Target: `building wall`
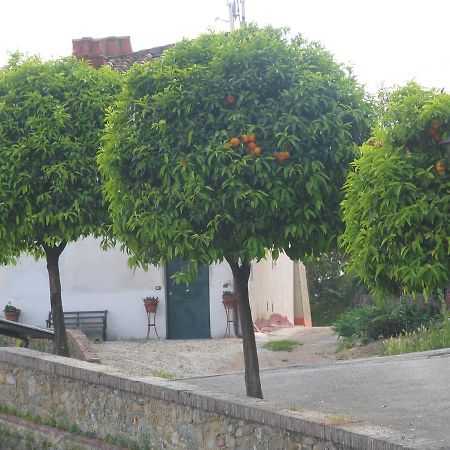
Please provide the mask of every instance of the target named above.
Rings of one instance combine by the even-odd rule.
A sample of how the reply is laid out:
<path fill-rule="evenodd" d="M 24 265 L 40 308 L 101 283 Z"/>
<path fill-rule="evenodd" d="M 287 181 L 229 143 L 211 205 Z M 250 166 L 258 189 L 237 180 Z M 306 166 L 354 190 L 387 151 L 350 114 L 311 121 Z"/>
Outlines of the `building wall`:
<path fill-rule="evenodd" d="M 108 340 L 142 338 L 147 335 L 147 318 L 142 301 L 143 297 L 152 295 L 160 297 L 157 313 L 156 322 L 159 337 L 166 337 L 166 302 L 165 269 L 152 267 L 146 272 L 141 269 L 132 270 L 127 267 L 127 255 L 117 250 L 102 251 L 99 241 L 92 238 L 87 238 L 68 245 L 61 255 L 60 262 L 63 307 L 66 311 L 75 310 L 108 310 Z M 10 302 L 22 310 L 20 321 L 32 325 L 45 327 L 50 308 L 49 297 L 48 277 L 44 258 L 37 261 L 29 257 L 21 257 L 19 263 L 14 266 L 0 267 L 0 307 Z M 223 284 L 232 280 L 231 271 L 227 263 L 210 265 L 210 324 L 212 337 L 223 337 L 226 325 L 226 315 L 221 300 Z"/>
<path fill-rule="evenodd" d="M 93 238 L 87 238 L 68 245 L 60 257 L 60 266 L 63 306 L 65 311 L 100 310 L 108 310 L 108 339 L 113 340 L 143 338 L 147 335 L 147 318 L 142 300 L 145 296 L 158 296 L 160 300 L 156 317 L 156 325 L 160 338 L 166 337 L 166 276 L 164 268 L 151 267 L 146 271 L 139 269 L 130 269 L 127 265 L 127 255 L 116 249 L 105 251 L 100 248 L 100 241 Z M 15 266 L 0 267 L 0 308 L 9 302 L 22 310 L 20 321 L 32 325 L 45 327 L 50 307 L 48 277 L 44 258 L 36 261 L 32 258 L 23 256 Z M 274 314 L 278 314 L 294 325 L 294 263 L 283 253 L 275 262 L 271 258 L 252 265 L 249 288 L 253 320 L 268 319 Z M 229 265 L 225 262 L 211 265 L 209 269 L 210 319 L 211 338 L 219 338 L 224 336 L 226 325 L 226 315 L 221 298 L 225 283 L 232 286 L 233 278 Z M 153 329 L 150 337 L 155 337 Z"/>
<path fill-rule="evenodd" d="M 286 318 L 292 325 L 294 322 L 294 301 L 293 262 L 288 256 L 283 253 L 275 262 L 269 255 L 264 261 L 252 264 L 249 286 L 253 320 L 268 320 L 274 314 L 278 314 Z"/>
<path fill-rule="evenodd" d="M 309 295 L 307 285 L 306 269 L 303 263 L 300 260 L 299 262 L 294 262 L 293 272 L 294 270 L 294 324 L 308 327 L 312 327 L 312 324 L 310 308 Z"/>

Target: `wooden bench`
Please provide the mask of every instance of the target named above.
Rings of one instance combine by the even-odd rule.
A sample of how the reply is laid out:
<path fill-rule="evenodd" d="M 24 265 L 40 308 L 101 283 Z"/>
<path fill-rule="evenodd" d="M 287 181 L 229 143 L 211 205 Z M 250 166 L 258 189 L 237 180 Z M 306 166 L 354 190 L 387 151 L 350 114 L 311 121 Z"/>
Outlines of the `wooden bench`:
<path fill-rule="evenodd" d="M 107 336 L 106 332 L 107 328 L 107 310 L 102 311 L 64 311 L 64 320 L 67 328 L 78 328 L 86 332 L 86 334 L 93 330 L 102 330 L 102 338 L 105 342 L 107 340 Z M 50 310 L 47 322 L 47 328 L 53 327 L 53 318 Z"/>

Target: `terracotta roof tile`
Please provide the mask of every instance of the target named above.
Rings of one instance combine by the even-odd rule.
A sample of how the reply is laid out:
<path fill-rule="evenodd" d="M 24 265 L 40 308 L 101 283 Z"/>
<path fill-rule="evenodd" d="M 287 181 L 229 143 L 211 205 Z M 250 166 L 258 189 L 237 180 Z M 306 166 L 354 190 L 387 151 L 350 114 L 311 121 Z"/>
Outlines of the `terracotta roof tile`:
<path fill-rule="evenodd" d="M 150 49 L 146 49 L 131 53 L 131 54 L 120 55 L 113 57 L 105 57 L 105 65 L 109 66 L 114 70 L 123 73 L 127 71 L 131 68 L 134 63 L 143 64 L 149 61 L 152 61 L 160 59 L 165 50 L 170 48 L 175 44 L 170 44 L 165 46 L 155 47 Z"/>

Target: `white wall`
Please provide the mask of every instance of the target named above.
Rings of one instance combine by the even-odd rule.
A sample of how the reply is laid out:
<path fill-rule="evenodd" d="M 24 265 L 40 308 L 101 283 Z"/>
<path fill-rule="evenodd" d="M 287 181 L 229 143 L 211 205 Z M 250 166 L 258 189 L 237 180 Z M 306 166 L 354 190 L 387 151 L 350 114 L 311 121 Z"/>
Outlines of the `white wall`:
<path fill-rule="evenodd" d="M 269 319 L 272 314 L 279 314 L 288 319 L 293 325 L 294 321 L 294 304 L 293 261 L 283 253 L 275 262 L 269 255 L 266 260 L 256 263 L 252 263 L 249 287 L 250 301 L 252 309 L 252 316 L 254 321 L 261 319 Z"/>
<path fill-rule="evenodd" d="M 217 264 L 210 265 L 209 275 L 210 291 L 210 315 L 211 337 L 216 338 L 223 338 L 226 330 L 226 313 L 222 301 L 222 294 L 224 290 L 230 290 L 230 287 L 226 288 L 222 287 L 225 283 L 229 283 L 232 285 L 233 278 L 231 270 L 227 262 Z M 234 336 L 233 328 L 231 325 L 231 336 Z"/>
<path fill-rule="evenodd" d="M 146 272 L 141 269 L 132 270 L 127 267 L 127 255 L 117 250 L 102 251 L 98 240 L 87 238 L 68 245 L 60 257 L 60 266 L 63 306 L 64 310 L 108 310 L 108 340 L 122 339 L 145 338 L 147 333 L 147 318 L 142 300 L 145 296 L 158 296 L 160 300 L 156 317 L 156 326 L 160 338 L 166 338 L 166 290 L 165 269 L 152 267 Z M 22 310 L 20 321 L 28 324 L 45 327 L 50 308 L 48 278 L 44 259 L 37 261 L 29 257 L 22 257 L 17 265 L 13 266 L 0 267 L 0 308 L 10 302 Z M 249 289 L 253 320 L 270 318 L 271 314 L 276 313 L 286 317 L 290 322 L 294 324 L 294 303 L 293 262 L 283 253 L 277 261 L 267 260 L 252 264 Z M 232 284 L 233 277 L 229 265 L 225 262 L 211 265 L 209 269 L 210 319 L 211 338 L 220 338 L 224 336 L 226 325 L 226 314 L 222 302 L 223 284 L 228 283 Z M 156 337 L 152 328 L 150 337 Z"/>
<path fill-rule="evenodd" d="M 152 267 L 146 272 L 141 269 L 132 270 L 127 267 L 127 255 L 117 250 L 102 251 L 98 241 L 92 238 L 87 238 L 68 245 L 60 257 L 60 266 L 63 306 L 64 310 L 108 310 L 108 325 L 107 329 L 108 339 L 120 339 L 145 338 L 147 333 L 147 318 L 142 301 L 143 297 L 152 295 L 160 297 L 156 318 L 157 331 L 161 339 L 166 337 L 166 297 L 165 270 Z M 43 259 L 36 262 L 33 258 L 21 257 L 19 263 L 15 266 L 0 267 L 0 308 L 10 302 L 22 310 L 20 321 L 28 324 L 45 327 L 50 308 L 47 270 Z M 226 315 L 221 300 L 223 284 L 232 280 L 231 271 L 227 263 L 210 266 L 210 324 L 212 337 L 223 337 L 226 325 Z M 156 337 L 152 328 L 150 337 Z"/>

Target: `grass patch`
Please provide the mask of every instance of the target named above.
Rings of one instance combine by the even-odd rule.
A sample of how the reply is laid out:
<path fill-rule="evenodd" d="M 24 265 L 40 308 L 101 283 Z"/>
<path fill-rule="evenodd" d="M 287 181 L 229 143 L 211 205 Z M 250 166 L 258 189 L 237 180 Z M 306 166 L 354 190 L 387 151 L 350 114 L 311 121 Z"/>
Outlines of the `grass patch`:
<path fill-rule="evenodd" d="M 273 351 L 280 351 L 291 352 L 298 346 L 299 346 L 304 344 L 299 341 L 291 340 L 276 340 L 278 341 L 273 341 L 265 343 L 262 347 L 262 348 Z"/>
<path fill-rule="evenodd" d="M 450 320 L 445 320 L 442 322 L 436 322 L 426 327 L 422 326 L 415 331 L 406 334 L 402 336 L 384 341 L 381 352 L 385 356 L 393 355 L 438 349 L 446 348 L 450 348 Z"/>
<path fill-rule="evenodd" d="M 169 380 L 172 380 L 174 377 L 174 375 L 168 371 L 167 371 L 163 369 L 153 369 L 149 371 L 149 375 L 152 376 L 161 378 Z"/>

